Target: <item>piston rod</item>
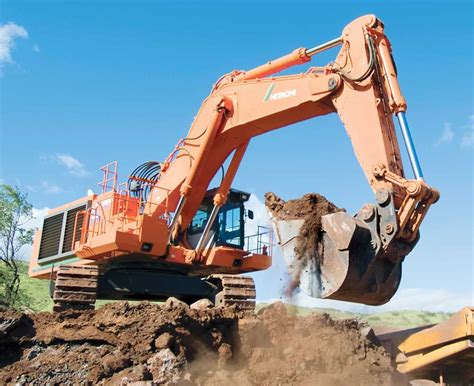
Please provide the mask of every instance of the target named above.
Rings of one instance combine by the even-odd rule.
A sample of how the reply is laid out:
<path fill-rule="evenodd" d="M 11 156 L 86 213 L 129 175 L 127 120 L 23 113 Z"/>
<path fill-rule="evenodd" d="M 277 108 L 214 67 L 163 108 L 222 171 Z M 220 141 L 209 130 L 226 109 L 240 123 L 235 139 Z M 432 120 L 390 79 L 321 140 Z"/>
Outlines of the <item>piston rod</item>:
<path fill-rule="evenodd" d="M 324 51 L 342 44 L 343 40 L 341 36 L 337 38 L 329 41 L 322 44 L 309 49 L 306 49 L 305 54 L 308 56 L 312 56 Z"/>
<path fill-rule="evenodd" d="M 410 162 L 416 179 L 421 180 L 423 179 L 423 174 L 413 141 L 405 114 L 405 112 L 401 111 L 396 114 L 401 130 L 402 134 L 406 147 Z"/>
<path fill-rule="evenodd" d="M 195 249 L 197 254 L 201 253 L 205 247 L 208 241 L 208 236 L 210 232 L 218 214 L 221 207 L 222 206 L 216 205 L 214 205 L 214 206 L 201 236 Z"/>
<path fill-rule="evenodd" d="M 177 205 L 174 216 L 168 229 L 169 233 L 168 234 L 168 243 L 171 241 L 174 229 L 176 227 L 177 221 L 186 202 L 186 198 L 185 196 L 181 196 Z"/>
<path fill-rule="evenodd" d="M 234 80 L 247 80 L 266 77 L 286 69 L 293 66 L 303 64 L 311 60 L 311 57 L 325 50 L 335 47 L 343 42 L 342 36 L 309 49 L 301 48 L 294 50 L 293 52 L 250 70 L 244 72 L 236 76 Z"/>

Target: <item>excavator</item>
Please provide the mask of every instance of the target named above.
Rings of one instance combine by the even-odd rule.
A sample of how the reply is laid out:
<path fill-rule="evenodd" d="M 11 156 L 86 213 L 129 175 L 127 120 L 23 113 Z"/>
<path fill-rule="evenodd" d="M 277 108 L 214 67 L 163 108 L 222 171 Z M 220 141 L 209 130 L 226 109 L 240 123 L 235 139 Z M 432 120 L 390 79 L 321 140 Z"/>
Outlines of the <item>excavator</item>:
<path fill-rule="evenodd" d="M 245 208 L 250 193 L 232 188 L 232 183 L 252 138 L 292 124 L 327 114 L 337 113 L 350 137 L 356 157 L 375 196 L 374 203 L 366 203 L 353 217 L 344 211 L 323 216 L 322 237 L 324 258 L 317 263 L 309 261 L 301 279 L 301 289 L 312 296 L 375 305 L 386 303 L 396 292 L 401 279 L 403 260 L 419 240 L 419 228 L 430 206 L 438 200 L 439 192 L 425 183 L 406 117 L 407 105 L 400 88 L 390 42 L 384 33 L 384 23 L 374 15 L 364 15 L 347 24 L 339 37 L 312 48 L 299 48 L 284 56 L 247 71 L 235 70 L 219 78 L 202 104 L 186 137 L 181 138 L 164 162 L 147 162 L 136 168 L 125 182 L 119 183 L 116 162 L 104 166 L 100 194 L 90 191 L 87 196 L 49 211 L 35 237 L 29 276 L 50 280 L 55 310 L 93 307 L 97 299 L 139 299 L 162 300 L 172 296 L 188 303 L 207 297 L 217 306 L 251 310 L 255 307 L 256 292 L 253 278 L 241 274 L 268 269 L 272 264 L 273 233 L 289 263 L 301 258 L 293 247 L 301 223 L 271 218 L 274 231 L 260 227 L 255 235 L 245 235 L 245 223 L 253 218 L 253 213 Z M 316 54 L 340 46 L 336 59 L 322 67 L 310 67 L 303 73 L 275 76 L 278 72 L 310 62 Z M 396 117 L 414 175 L 413 179 L 406 179 L 395 127 Z M 214 189 L 209 186 L 217 177 L 220 181 Z"/>

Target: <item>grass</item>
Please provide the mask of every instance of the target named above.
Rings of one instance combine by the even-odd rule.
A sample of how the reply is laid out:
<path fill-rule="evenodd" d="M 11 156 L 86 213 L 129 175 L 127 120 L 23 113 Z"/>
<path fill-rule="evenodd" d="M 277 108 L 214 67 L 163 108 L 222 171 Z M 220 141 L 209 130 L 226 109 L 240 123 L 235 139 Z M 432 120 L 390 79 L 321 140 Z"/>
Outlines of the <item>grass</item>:
<path fill-rule="evenodd" d="M 382 312 L 371 314 L 367 314 L 347 312 L 334 309 L 318 308 L 311 308 L 298 306 L 290 304 L 285 304 L 288 311 L 293 314 L 299 316 L 309 315 L 315 313 L 328 313 L 334 320 L 339 320 L 351 318 L 355 318 L 368 323 L 371 327 L 390 327 L 396 329 L 412 328 L 432 324 L 437 324 L 447 319 L 452 315 L 449 313 L 421 311 L 400 311 Z M 269 305 L 264 303 L 258 303 L 257 310 Z"/>
<path fill-rule="evenodd" d="M 450 313 L 418 311 L 400 311 L 384 312 L 372 314 L 365 314 L 353 313 L 332 309 L 302 307 L 290 304 L 285 304 L 290 313 L 299 316 L 303 316 L 315 313 L 328 313 L 333 319 L 339 319 L 356 318 L 366 322 L 373 327 L 382 326 L 395 328 L 399 329 L 416 327 L 429 324 L 435 324 L 445 320 L 450 317 Z M 28 276 L 28 264 L 20 261 L 21 288 L 29 301 L 25 308 L 32 311 L 52 311 L 53 303 L 49 296 L 49 281 L 30 278 Z M 4 274 L 6 267 L 0 263 L 0 275 Z M 264 303 L 257 304 L 257 310 L 269 305 Z M 107 301 L 97 301 L 97 307 L 107 303 Z"/>
<path fill-rule="evenodd" d="M 24 309 L 38 312 L 41 311 L 52 311 L 53 303 L 49 295 L 49 280 L 41 280 L 29 278 L 28 273 L 28 264 L 25 262 L 19 262 L 20 276 L 20 289 L 28 300 L 28 304 L 25 304 Z M 4 263 L 0 263 L 0 275 L 4 275 L 6 270 Z"/>

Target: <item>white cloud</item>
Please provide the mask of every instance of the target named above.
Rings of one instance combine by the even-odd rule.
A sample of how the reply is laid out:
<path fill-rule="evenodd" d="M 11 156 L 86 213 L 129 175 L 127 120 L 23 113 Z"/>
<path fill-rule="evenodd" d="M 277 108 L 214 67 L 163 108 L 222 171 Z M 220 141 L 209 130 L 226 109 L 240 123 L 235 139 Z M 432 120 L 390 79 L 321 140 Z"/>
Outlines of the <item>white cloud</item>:
<path fill-rule="evenodd" d="M 46 181 L 42 181 L 40 186 L 40 190 L 45 193 L 58 194 L 63 192 L 64 190 L 60 187 L 54 184 L 51 184 Z"/>
<path fill-rule="evenodd" d="M 380 306 L 369 306 L 361 304 L 330 300 L 316 299 L 299 292 L 292 297 L 291 303 L 304 307 L 317 308 L 328 308 L 360 313 L 371 313 L 391 311 L 414 310 L 440 312 L 455 312 L 466 306 L 472 306 L 474 303 L 474 294 L 469 292 L 453 291 L 442 289 L 409 288 L 399 290 L 389 302 Z"/>
<path fill-rule="evenodd" d="M 459 131 L 465 130 L 462 135 L 460 142 L 457 141 L 462 148 L 470 148 L 474 147 L 474 114 L 469 117 L 469 123 L 466 125 L 460 127 Z M 452 128 L 451 123 L 445 123 L 444 128 L 438 140 L 436 141 L 435 146 L 438 146 L 442 144 L 447 144 L 452 143 L 454 138 L 456 135 Z"/>
<path fill-rule="evenodd" d="M 54 183 L 52 184 L 47 181 L 43 180 L 39 185 L 26 185 L 26 189 L 29 191 L 34 192 L 39 192 L 53 194 L 58 194 L 64 192 L 64 189 Z"/>
<path fill-rule="evenodd" d="M 469 117 L 470 123 L 464 127 L 468 129 L 464 132 L 461 142 L 461 146 L 464 147 L 469 147 L 469 148 L 474 146 L 474 114 Z"/>
<path fill-rule="evenodd" d="M 15 45 L 15 39 L 20 38 L 24 39 L 28 38 L 28 33 L 25 28 L 16 24 L 12 22 L 8 22 L 8 23 L 0 25 L 0 67 L 4 65 L 4 64 L 13 63 L 11 52 Z"/>
<path fill-rule="evenodd" d="M 40 53 L 40 49 L 38 45 L 36 44 L 34 44 L 33 49 L 33 51 L 38 53 L 39 51 Z"/>
<path fill-rule="evenodd" d="M 27 224 L 27 228 L 31 229 L 33 228 L 37 228 L 41 227 L 43 219 L 47 214 L 50 209 L 51 208 L 45 207 L 43 208 L 34 208 L 32 209 L 33 219 L 30 220 Z"/>
<path fill-rule="evenodd" d="M 255 194 L 251 194 L 249 201 L 245 205 L 246 209 L 253 211 L 254 215 L 254 220 L 247 219 L 245 226 L 246 226 L 245 233 L 248 234 L 256 233 L 258 225 L 262 226 L 271 227 L 268 214 L 264 204 Z"/>
<path fill-rule="evenodd" d="M 454 137 L 454 132 L 450 123 L 446 123 L 445 122 L 443 131 L 440 137 L 436 143 L 434 144 L 437 146 L 438 146 L 444 143 L 451 143 Z"/>
<path fill-rule="evenodd" d="M 472 291 L 468 291 L 464 292 L 437 288 L 430 289 L 414 288 L 406 288 L 399 291 L 390 302 L 382 306 L 386 310 L 399 310 L 403 309 L 412 310 L 423 310 L 445 312 L 454 312 L 466 306 L 470 306 L 474 304 L 474 300 Z"/>
<path fill-rule="evenodd" d="M 56 154 L 56 158 L 57 162 L 68 169 L 69 173 L 75 176 L 82 177 L 87 175 L 88 173 L 86 169 L 84 164 L 72 156 L 68 154 Z"/>

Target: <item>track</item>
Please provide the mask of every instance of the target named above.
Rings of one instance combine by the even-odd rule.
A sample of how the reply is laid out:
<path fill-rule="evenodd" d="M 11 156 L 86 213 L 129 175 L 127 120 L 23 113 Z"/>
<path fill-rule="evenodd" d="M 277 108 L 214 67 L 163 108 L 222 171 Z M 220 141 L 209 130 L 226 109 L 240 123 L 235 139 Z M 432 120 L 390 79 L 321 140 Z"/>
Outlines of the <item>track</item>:
<path fill-rule="evenodd" d="M 63 265 L 59 267 L 56 276 L 55 287 L 53 296 L 54 306 L 53 310 L 56 312 L 68 309 L 93 309 L 96 301 L 97 293 L 98 270 L 96 266 Z"/>
<path fill-rule="evenodd" d="M 98 279 L 98 268 L 93 266 L 65 265 L 59 267 L 56 276 L 53 298 L 54 302 L 54 311 L 58 312 L 70 309 L 81 310 L 90 309 L 94 309 L 95 302 L 97 297 Z M 207 279 L 218 287 L 218 292 L 215 297 L 215 305 L 218 307 L 234 307 L 238 310 L 245 311 L 253 311 L 255 307 L 256 292 L 254 280 L 250 277 L 233 275 L 212 275 Z"/>
<path fill-rule="evenodd" d="M 212 275 L 210 279 L 214 282 L 219 282 L 221 290 L 216 296 L 215 301 L 215 305 L 219 307 L 228 307 L 235 306 L 238 310 L 253 311 L 255 308 L 256 290 L 254 281 L 251 277 L 231 275 Z"/>

